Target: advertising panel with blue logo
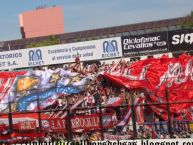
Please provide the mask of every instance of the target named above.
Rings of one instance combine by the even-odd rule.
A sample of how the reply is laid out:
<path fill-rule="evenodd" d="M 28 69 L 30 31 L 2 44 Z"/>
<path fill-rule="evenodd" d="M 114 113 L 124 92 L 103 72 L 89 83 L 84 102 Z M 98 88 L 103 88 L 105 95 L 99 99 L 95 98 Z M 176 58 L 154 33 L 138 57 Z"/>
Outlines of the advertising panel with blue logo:
<path fill-rule="evenodd" d="M 113 58 L 122 57 L 121 39 L 120 37 L 117 37 L 113 38 L 103 39 L 97 40 L 74 43 L 63 44 L 50 46 L 48 46 L 35 48 L 25 49 L 14 51 L 10 51 L 2 52 L 0 56 L 0 70 L 12 69 L 17 68 L 25 68 L 37 66 L 50 65 L 68 63 L 75 62 L 75 58 L 76 58 L 78 54 L 80 58 L 80 61 L 99 60 Z"/>
<path fill-rule="evenodd" d="M 31 66 L 44 65 L 44 61 L 42 59 L 42 53 L 40 49 L 36 49 L 34 50 L 30 50 L 29 53 L 29 60 L 28 65 Z"/>
<path fill-rule="evenodd" d="M 103 43 L 103 51 L 102 58 L 108 58 L 117 57 L 121 57 L 121 54 L 120 54 L 118 45 L 117 40 L 113 40 L 115 39 L 111 40 L 105 41 Z"/>

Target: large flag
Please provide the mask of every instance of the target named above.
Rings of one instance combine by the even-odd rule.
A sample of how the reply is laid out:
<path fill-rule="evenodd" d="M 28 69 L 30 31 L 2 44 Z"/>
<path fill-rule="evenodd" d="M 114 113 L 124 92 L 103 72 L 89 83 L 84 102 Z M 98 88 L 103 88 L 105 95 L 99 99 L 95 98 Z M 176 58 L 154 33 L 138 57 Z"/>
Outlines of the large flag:
<path fill-rule="evenodd" d="M 55 103 L 59 96 L 64 95 L 75 94 L 85 90 L 88 86 L 94 77 L 90 76 L 81 76 L 80 74 L 67 71 L 63 69 L 57 69 L 55 70 L 44 70 L 46 71 L 38 70 L 27 71 L 15 72 L 1 72 L 0 75 L 0 112 L 7 112 L 8 110 L 8 103 L 10 102 L 14 102 L 16 103 L 12 103 L 12 111 L 26 111 L 37 110 L 37 106 L 38 102 L 40 105 L 39 109 L 43 109 Z"/>
<path fill-rule="evenodd" d="M 150 58 L 135 63 L 123 69 L 117 69 L 115 68 L 109 72 L 104 72 L 104 77 L 117 84 L 122 85 L 129 89 L 145 89 L 149 94 L 150 98 L 148 103 L 154 103 L 154 105 L 150 105 L 155 112 L 156 113 L 162 115 L 163 119 L 167 119 L 167 107 L 166 105 L 167 101 L 166 96 L 168 96 L 169 101 L 172 115 L 176 116 L 180 116 L 185 113 L 186 114 L 190 114 L 189 111 L 192 105 L 191 101 L 193 100 L 193 57 L 184 54 L 177 58 L 168 58 L 165 54 L 159 59 L 154 58 Z M 192 120 L 192 115 L 185 115 L 188 117 L 183 119 L 188 119 Z M 158 105 L 161 103 L 166 103 L 163 105 Z"/>

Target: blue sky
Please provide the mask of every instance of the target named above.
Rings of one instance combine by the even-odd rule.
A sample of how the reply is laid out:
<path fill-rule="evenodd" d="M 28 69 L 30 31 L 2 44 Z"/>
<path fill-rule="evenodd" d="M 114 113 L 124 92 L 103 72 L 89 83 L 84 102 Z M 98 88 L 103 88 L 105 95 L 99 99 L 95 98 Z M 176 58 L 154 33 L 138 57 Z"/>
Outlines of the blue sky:
<path fill-rule="evenodd" d="M 19 20 L 18 15 L 23 12 L 28 10 L 32 10 L 41 5 L 47 5 L 48 7 L 54 5 L 62 5 L 64 13 L 65 32 L 71 32 L 92 29 L 99 28 L 136 23 L 163 19 L 179 17 L 189 14 L 192 9 L 193 11 L 193 0 L 1 0 L 0 9 L 0 41 L 3 41 L 15 39 L 21 39 L 21 36 L 19 26 Z"/>

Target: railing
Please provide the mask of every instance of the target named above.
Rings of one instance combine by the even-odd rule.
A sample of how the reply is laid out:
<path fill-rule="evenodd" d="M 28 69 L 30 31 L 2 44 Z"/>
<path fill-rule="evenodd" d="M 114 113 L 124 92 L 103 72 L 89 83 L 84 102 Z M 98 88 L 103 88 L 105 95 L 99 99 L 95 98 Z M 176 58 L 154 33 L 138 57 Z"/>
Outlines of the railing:
<path fill-rule="evenodd" d="M 14 132 L 22 133 L 37 132 L 43 132 L 52 138 L 64 138 L 69 141 L 74 140 L 86 139 L 93 140 L 114 140 L 154 138 L 190 138 L 193 130 L 193 120 L 187 120 L 185 112 L 180 115 L 182 116 L 177 116 L 173 113 L 171 114 L 171 106 L 176 105 L 192 104 L 190 106 L 193 106 L 193 100 L 186 100 L 173 102 L 169 102 L 168 99 L 170 92 L 166 91 L 165 96 L 166 102 L 158 103 L 151 103 L 148 98 L 144 99 L 142 96 L 136 97 L 135 92 L 133 91 L 129 91 L 129 97 L 123 98 L 122 103 L 117 105 L 107 105 L 108 103 L 101 100 L 102 96 L 96 97 L 93 103 L 88 103 L 88 99 L 83 93 L 71 95 L 61 96 L 51 105 L 43 109 L 42 106 L 43 101 L 38 97 L 40 92 L 38 90 L 37 95 L 37 99 L 29 105 L 29 102 L 23 102 L 28 104 L 28 110 L 31 107 L 37 108 L 33 111 L 23 110 L 18 111 L 17 109 L 18 101 L 1 104 L 1 106 L 8 105 L 7 109 L 2 111 L 0 115 L 0 129 L 2 133 L 8 134 Z M 153 109 L 163 109 L 167 112 L 157 112 Z M 92 94 L 96 96 L 96 93 Z M 190 107 L 190 113 L 192 108 Z M 192 114 L 190 114 L 192 118 Z"/>

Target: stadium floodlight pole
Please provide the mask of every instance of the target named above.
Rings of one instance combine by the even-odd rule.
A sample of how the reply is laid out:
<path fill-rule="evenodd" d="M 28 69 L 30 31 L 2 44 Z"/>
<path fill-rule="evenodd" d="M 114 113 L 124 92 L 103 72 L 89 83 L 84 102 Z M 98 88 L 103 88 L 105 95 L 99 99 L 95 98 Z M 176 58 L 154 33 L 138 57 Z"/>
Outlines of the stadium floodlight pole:
<path fill-rule="evenodd" d="M 170 136 L 170 138 L 174 137 L 172 136 L 172 132 L 171 119 L 171 114 L 170 107 L 169 96 L 167 84 L 165 88 L 166 102 L 167 106 L 168 118 L 167 124 L 168 128 L 168 132 Z"/>

